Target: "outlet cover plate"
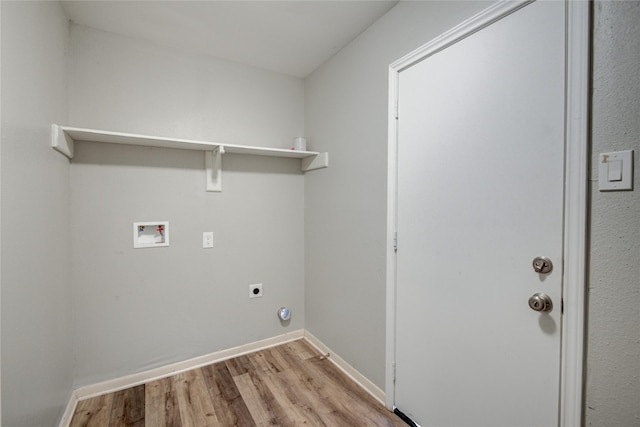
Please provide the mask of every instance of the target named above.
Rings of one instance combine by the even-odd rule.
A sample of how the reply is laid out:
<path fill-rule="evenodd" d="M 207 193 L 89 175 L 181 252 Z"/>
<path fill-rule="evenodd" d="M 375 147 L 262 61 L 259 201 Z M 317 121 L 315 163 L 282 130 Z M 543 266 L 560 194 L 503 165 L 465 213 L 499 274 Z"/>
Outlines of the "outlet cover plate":
<path fill-rule="evenodd" d="M 263 296 L 263 287 L 262 289 L 263 284 L 261 283 L 257 283 L 259 284 L 250 284 L 249 287 L 249 298 L 258 298 Z"/>
<path fill-rule="evenodd" d="M 203 248 L 212 248 L 214 247 L 213 238 L 213 232 L 203 232 Z"/>

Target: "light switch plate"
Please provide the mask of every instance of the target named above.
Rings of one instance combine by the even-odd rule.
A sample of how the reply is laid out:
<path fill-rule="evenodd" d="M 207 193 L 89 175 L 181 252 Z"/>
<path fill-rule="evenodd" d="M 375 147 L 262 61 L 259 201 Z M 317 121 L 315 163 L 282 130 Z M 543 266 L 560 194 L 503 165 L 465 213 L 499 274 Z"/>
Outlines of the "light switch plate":
<path fill-rule="evenodd" d="M 633 190 L 633 150 L 624 151 L 603 153 L 599 154 L 599 191 L 608 191 Z"/>

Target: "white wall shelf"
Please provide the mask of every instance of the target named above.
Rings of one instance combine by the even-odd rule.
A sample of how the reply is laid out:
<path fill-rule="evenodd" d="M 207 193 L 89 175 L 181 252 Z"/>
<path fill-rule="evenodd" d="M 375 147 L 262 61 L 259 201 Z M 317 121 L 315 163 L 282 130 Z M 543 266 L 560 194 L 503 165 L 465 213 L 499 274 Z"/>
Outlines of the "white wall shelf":
<path fill-rule="evenodd" d="M 305 172 L 328 167 L 328 153 L 248 146 L 191 140 L 170 138 L 87 129 L 70 127 L 53 124 L 51 129 L 52 135 L 51 144 L 53 148 L 72 160 L 74 153 L 74 142 L 80 141 L 118 144 L 196 150 L 204 151 L 206 156 L 207 184 L 207 191 L 221 191 L 222 165 L 221 161 L 223 153 L 243 154 L 301 159 L 301 170 Z"/>

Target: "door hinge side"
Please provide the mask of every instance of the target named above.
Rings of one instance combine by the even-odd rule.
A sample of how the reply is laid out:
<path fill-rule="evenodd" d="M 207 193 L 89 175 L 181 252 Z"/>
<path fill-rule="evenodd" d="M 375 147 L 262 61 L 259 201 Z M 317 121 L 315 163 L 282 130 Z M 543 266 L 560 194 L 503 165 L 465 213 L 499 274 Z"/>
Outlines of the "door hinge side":
<path fill-rule="evenodd" d="M 397 253 L 398 247 L 398 241 L 397 232 L 394 232 L 394 252 Z"/>
<path fill-rule="evenodd" d="M 394 116 L 397 121 L 399 117 L 399 103 L 397 97 L 394 101 Z"/>
<path fill-rule="evenodd" d="M 392 365 L 392 378 L 394 385 L 396 382 L 396 362 L 393 362 Z"/>

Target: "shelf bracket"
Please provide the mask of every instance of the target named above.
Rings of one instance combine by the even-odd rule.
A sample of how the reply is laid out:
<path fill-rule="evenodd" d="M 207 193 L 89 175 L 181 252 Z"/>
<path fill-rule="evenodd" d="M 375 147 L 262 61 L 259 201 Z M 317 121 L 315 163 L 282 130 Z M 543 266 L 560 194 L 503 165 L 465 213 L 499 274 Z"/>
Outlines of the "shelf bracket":
<path fill-rule="evenodd" d="M 211 192 L 222 192 L 222 156 L 225 152 L 224 146 L 218 146 L 217 148 L 211 151 L 205 151 L 206 188 L 206 191 Z"/>
<path fill-rule="evenodd" d="M 64 155 L 70 159 L 72 159 L 74 154 L 74 140 L 59 126 L 55 124 L 51 124 L 51 144 L 53 148 Z"/>
<path fill-rule="evenodd" d="M 326 152 L 317 154 L 314 156 L 307 157 L 302 159 L 301 170 L 304 172 L 323 168 L 327 168 L 329 163 L 328 153 Z"/>

